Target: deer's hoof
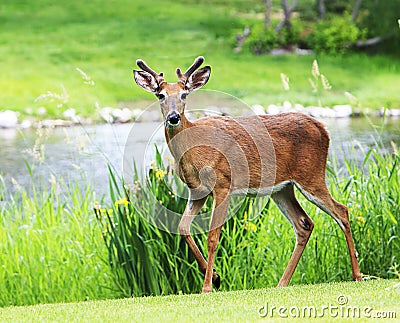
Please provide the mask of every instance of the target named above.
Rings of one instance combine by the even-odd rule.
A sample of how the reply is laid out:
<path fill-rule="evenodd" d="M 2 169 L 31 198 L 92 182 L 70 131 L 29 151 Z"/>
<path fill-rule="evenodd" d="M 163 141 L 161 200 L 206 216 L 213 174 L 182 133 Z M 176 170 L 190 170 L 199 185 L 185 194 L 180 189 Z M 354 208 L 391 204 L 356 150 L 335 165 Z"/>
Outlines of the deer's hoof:
<path fill-rule="evenodd" d="M 203 287 L 202 289 L 202 293 L 204 294 L 213 292 L 212 291 L 212 288 L 207 288 Z"/>
<path fill-rule="evenodd" d="M 212 281 L 215 288 L 218 289 L 220 288 L 220 284 L 221 282 L 220 277 L 215 271 L 215 269 L 213 273 L 213 277 Z"/>

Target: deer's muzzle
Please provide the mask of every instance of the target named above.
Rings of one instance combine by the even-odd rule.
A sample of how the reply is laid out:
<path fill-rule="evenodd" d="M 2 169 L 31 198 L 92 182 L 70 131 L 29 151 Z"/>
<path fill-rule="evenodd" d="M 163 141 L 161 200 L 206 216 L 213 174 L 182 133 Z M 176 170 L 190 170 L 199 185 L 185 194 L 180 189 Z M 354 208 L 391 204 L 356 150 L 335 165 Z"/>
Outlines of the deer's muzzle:
<path fill-rule="evenodd" d="M 180 122 L 181 122 L 181 118 L 180 114 L 174 111 L 173 111 L 167 115 L 166 120 L 166 126 L 169 128 L 173 128 L 179 126 Z"/>

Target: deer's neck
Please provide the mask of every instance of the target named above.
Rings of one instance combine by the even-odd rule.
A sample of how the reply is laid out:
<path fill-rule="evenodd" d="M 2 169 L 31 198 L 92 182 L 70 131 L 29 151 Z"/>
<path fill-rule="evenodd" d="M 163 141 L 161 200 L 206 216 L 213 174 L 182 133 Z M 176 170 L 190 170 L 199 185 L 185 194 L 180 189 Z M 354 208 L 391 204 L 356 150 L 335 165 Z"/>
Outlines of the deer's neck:
<path fill-rule="evenodd" d="M 189 121 L 184 114 L 181 114 L 181 122 L 179 126 L 174 128 L 164 128 L 166 141 L 170 150 L 172 154 L 175 158 L 182 155 L 187 149 L 187 144 L 189 140 L 190 136 L 190 131 L 185 131 L 194 125 Z"/>

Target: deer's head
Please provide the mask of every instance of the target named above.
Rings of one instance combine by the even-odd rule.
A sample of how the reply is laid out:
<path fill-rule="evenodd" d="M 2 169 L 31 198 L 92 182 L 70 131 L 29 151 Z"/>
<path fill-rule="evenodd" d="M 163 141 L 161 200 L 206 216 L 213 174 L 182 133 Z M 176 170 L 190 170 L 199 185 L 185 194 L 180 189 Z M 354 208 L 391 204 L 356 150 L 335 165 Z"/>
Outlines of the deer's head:
<path fill-rule="evenodd" d="M 211 66 L 206 66 L 200 69 L 198 69 L 205 60 L 200 55 L 183 75 L 178 67 L 176 71 L 178 78 L 178 82 L 174 83 L 165 82 L 163 73 L 157 73 L 150 68 L 143 60 L 137 60 L 136 63 L 141 70 L 134 70 L 134 77 L 137 84 L 144 89 L 156 95 L 159 100 L 166 127 L 169 128 L 175 128 L 181 125 L 181 117 L 184 113 L 186 102 L 186 98 L 189 93 L 198 89 L 206 84 L 210 76 L 211 70 Z"/>

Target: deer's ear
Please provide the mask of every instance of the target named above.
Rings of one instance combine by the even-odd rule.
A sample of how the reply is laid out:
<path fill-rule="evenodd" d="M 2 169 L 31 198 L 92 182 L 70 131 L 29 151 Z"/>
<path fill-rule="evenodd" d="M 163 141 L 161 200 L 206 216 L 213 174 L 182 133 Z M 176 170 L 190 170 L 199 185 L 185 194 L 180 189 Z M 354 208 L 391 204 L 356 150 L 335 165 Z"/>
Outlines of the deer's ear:
<path fill-rule="evenodd" d="M 150 73 L 140 70 L 135 70 L 133 71 L 134 75 L 134 78 L 136 83 L 145 90 L 152 93 L 156 93 L 159 88 L 159 85 L 157 81 Z"/>
<path fill-rule="evenodd" d="M 186 83 L 186 86 L 189 91 L 194 91 L 200 88 L 205 85 L 208 81 L 210 76 L 211 71 L 211 67 L 210 66 L 206 66 L 196 71 L 191 75 L 190 76 Z"/>

